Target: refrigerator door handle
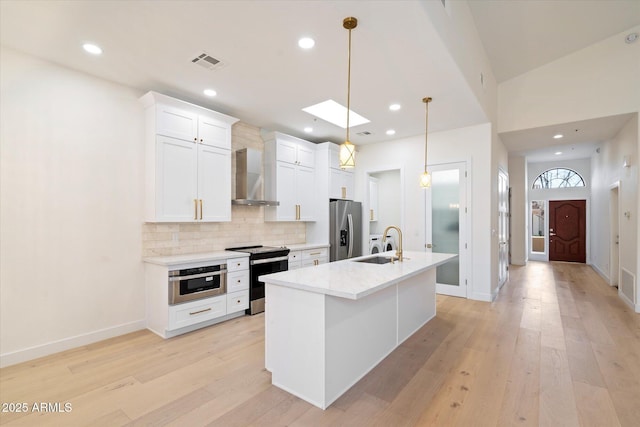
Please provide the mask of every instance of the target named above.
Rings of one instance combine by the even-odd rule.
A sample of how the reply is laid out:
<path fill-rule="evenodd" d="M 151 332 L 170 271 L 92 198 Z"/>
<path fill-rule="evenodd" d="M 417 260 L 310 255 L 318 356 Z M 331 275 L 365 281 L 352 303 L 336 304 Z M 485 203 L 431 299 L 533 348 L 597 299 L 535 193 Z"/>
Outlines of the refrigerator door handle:
<path fill-rule="evenodd" d="M 347 258 L 351 258 L 353 254 L 353 237 L 354 233 L 353 220 L 352 214 L 348 214 L 347 216 L 348 222 L 348 228 L 349 226 L 348 235 L 349 241 Z"/>

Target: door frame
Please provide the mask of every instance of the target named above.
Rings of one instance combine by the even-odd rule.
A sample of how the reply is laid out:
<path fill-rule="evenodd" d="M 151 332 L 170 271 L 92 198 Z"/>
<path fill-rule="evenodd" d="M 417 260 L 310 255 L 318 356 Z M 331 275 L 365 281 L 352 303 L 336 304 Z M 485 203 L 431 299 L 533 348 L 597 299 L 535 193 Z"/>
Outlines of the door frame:
<path fill-rule="evenodd" d="M 460 246 L 459 250 L 460 270 L 460 280 L 461 286 L 459 286 L 458 292 L 451 286 L 436 283 L 436 293 L 467 298 L 472 294 L 471 269 L 471 259 L 472 237 L 471 218 L 472 214 L 471 163 L 470 159 L 457 161 L 446 162 L 428 165 L 428 170 L 443 166 L 459 167 L 465 172 L 464 180 L 464 207 L 465 211 L 463 215 L 463 206 L 460 206 L 460 210 L 463 220 L 459 221 L 464 227 L 464 233 L 460 233 Z M 424 252 L 431 252 L 427 245 L 432 239 L 428 232 L 431 228 L 428 223 L 427 208 L 427 192 L 431 189 L 425 189 L 423 203 L 424 209 Z M 446 290 L 454 292 L 442 292 Z"/>
<path fill-rule="evenodd" d="M 609 280 L 608 282 L 610 286 L 618 286 L 619 283 L 620 271 L 619 242 L 620 226 L 620 199 L 619 195 L 620 187 L 620 182 L 617 181 L 609 187 L 609 213 L 610 217 L 609 222 L 610 226 L 609 253 Z"/>

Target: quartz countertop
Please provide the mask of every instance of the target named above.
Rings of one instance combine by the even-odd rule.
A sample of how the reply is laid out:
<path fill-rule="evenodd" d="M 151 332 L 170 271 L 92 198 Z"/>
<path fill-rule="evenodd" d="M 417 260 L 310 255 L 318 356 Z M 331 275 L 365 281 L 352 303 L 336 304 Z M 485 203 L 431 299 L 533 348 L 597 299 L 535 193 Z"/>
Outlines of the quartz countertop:
<path fill-rule="evenodd" d="M 248 253 L 229 251 L 211 251 L 213 252 L 198 253 L 179 255 L 169 256 L 147 257 L 143 259 L 144 262 L 166 266 L 172 266 L 221 260 L 244 257 L 249 257 Z"/>
<path fill-rule="evenodd" d="M 258 279 L 268 284 L 278 285 L 306 291 L 350 299 L 359 299 L 402 281 L 429 269 L 437 267 L 458 257 L 458 255 L 450 254 L 404 251 L 404 261 L 384 264 L 376 264 L 356 262 L 356 260 L 380 256 L 388 257 L 395 255 L 395 251 L 389 251 L 376 255 L 370 255 L 293 270 L 260 276 Z"/>

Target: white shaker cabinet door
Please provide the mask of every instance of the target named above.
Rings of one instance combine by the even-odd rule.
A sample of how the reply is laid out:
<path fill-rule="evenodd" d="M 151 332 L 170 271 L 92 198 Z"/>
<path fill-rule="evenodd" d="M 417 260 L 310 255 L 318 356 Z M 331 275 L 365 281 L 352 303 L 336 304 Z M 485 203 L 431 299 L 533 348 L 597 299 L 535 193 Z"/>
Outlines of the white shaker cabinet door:
<path fill-rule="evenodd" d="M 198 177 L 197 172 L 197 147 L 195 143 L 158 135 L 156 143 L 156 221 L 171 222 L 188 222 L 196 219 Z"/>
<path fill-rule="evenodd" d="M 162 135 L 187 141 L 197 142 L 198 115 L 184 110 L 161 104 L 157 104 L 156 117 L 156 134 Z"/>
<path fill-rule="evenodd" d="M 231 221 L 231 151 L 209 146 L 202 144 L 198 144 L 198 206 L 199 212 L 198 219 L 204 221 L 214 221 L 218 222 Z"/>
<path fill-rule="evenodd" d="M 280 203 L 277 209 L 277 220 L 282 221 L 296 221 L 296 185 L 296 166 L 292 164 L 278 161 L 277 164 L 277 180 L 276 184 L 277 190 L 277 199 Z"/>
<path fill-rule="evenodd" d="M 198 141 L 203 144 L 230 150 L 231 148 L 231 126 L 221 121 L 211 117 L 200 115 L 198 118 Z"/>
<path fill-rule="evenodd" d="M 299 220 L 304 221 L 314 221 L 316 208 L 315 199 L 316 194 L 315 187 L 315 170 L 311 168 L 302 166 L 298 166 L 295 182 L 297 198 L 299 203 Z"/>

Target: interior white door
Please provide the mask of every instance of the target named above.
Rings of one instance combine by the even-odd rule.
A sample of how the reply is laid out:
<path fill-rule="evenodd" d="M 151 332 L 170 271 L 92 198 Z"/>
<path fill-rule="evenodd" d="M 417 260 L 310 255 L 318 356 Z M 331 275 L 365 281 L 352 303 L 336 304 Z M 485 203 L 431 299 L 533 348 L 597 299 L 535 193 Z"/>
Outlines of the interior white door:
<path fill-rule="evenodd" d="M 426 237 L 425 247 L 427 252 L 459 254 L 459 258 L 436 268 L 436 292 L 442 294 L 463 297 L 467 297 L 467 282 L 466 273 L 467 257 L 466 244 L 468 228 L 467 221 L 467 205 L 466 164 L 462 162 L 429 166 L 429 170 L 432 176 L 432 183 L 430 188 L 426 189 L 425 223 Z"/>

